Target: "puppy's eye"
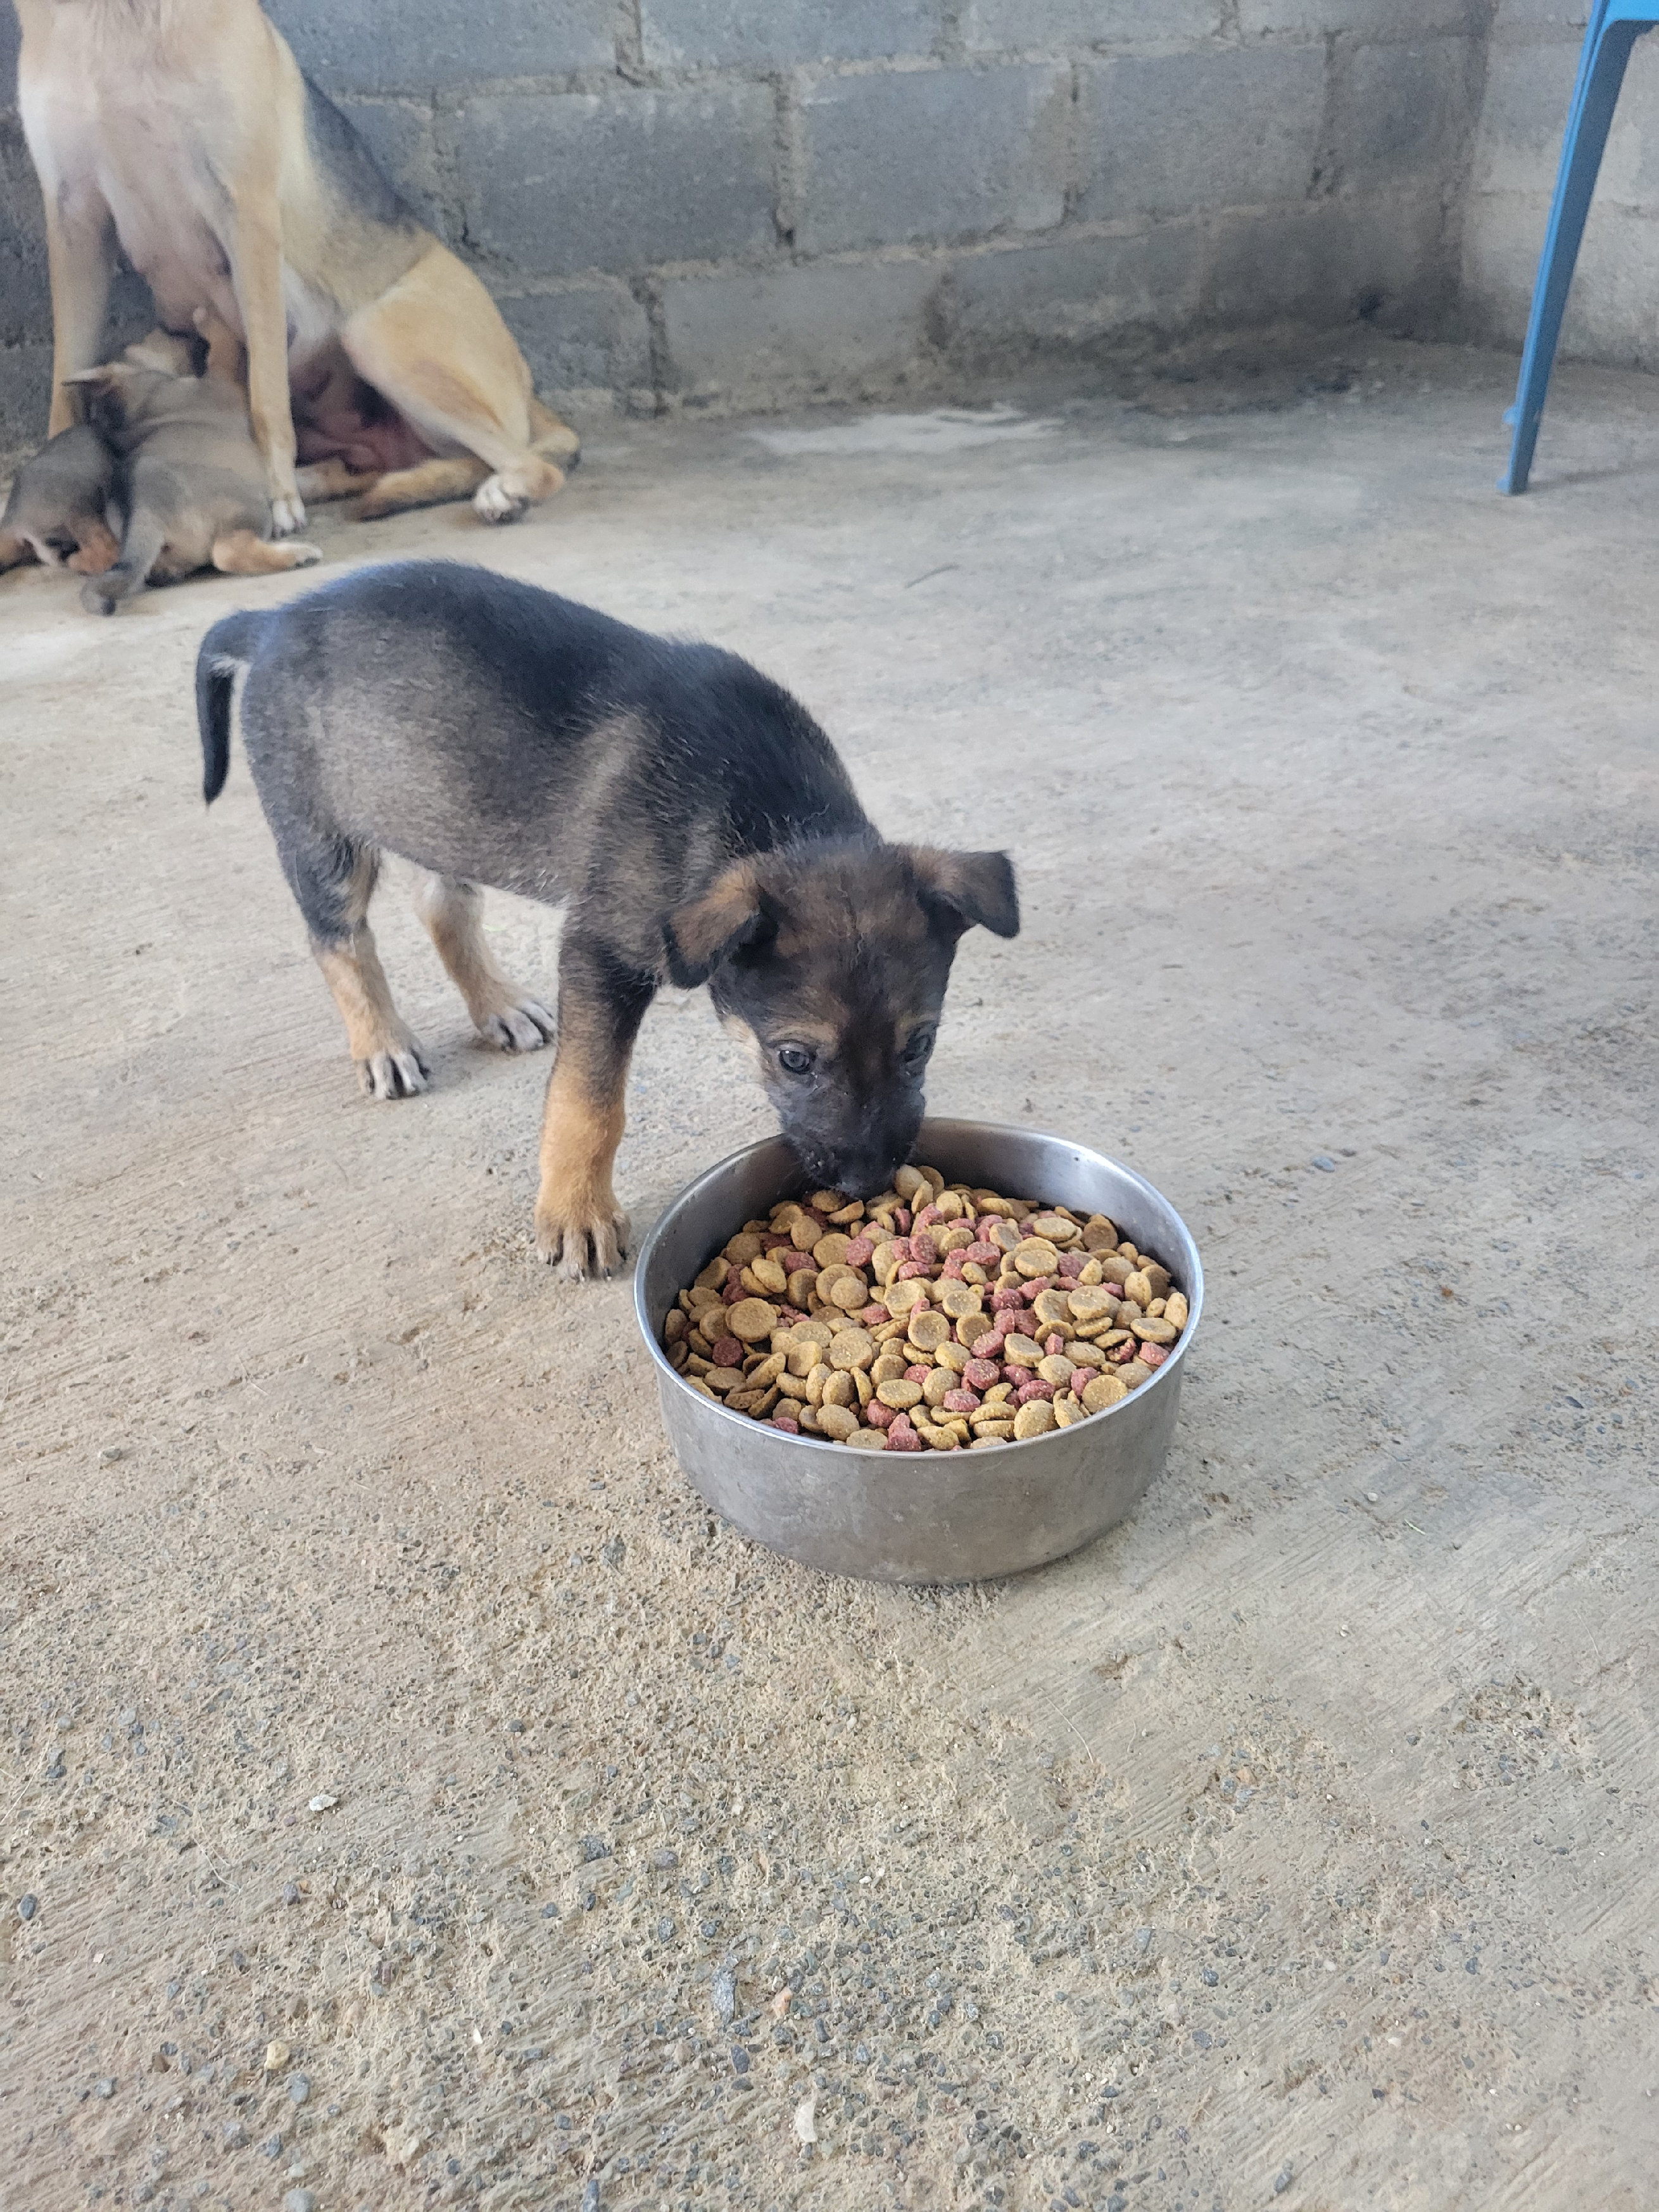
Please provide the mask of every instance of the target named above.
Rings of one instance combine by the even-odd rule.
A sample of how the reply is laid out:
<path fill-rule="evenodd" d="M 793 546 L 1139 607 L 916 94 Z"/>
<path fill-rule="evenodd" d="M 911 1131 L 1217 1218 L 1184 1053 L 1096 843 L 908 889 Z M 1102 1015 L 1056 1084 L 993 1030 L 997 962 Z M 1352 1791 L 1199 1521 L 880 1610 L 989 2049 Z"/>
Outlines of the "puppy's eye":
<path fill-rule="evenodd" d="M 931 1054 L 934 1045 L 936 1033 L 930 1026 L 915 1031 L 906 1045 L 903 1054 L 907 1062 L 914 1066 L 924 1062 Z"/>
<path fill-rule="evenodd" d="M 814 1056 L 811 1050 L 802 1046 L 791 1044 L 779 1048 L 776 1055 L 779 1065 L 786 1072 L 793 1075 L 803 1075 L 811 1071 Z"/>

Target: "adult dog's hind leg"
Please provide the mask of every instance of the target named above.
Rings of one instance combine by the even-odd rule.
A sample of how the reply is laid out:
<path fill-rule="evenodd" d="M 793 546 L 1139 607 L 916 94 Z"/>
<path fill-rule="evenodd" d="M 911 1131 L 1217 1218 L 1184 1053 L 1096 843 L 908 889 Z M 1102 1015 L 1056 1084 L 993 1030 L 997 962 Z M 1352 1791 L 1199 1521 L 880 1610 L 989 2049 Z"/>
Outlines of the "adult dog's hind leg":
<path fill-rule="evenodd" d="M 379 871 L 379 854 L 368 848 L 351 848 L 320 835 L 300 851 L 286 846 L 281 857 L 310 930 L 312 950 L 347 1027 L 349 1047 L 364 1091 L 374 1099 L 394 1099 L 427 1089 L 431 1073 L 418 1042 L 397 1012 L 366 915 Z"/>
<path fill-rule="evenodd" d="M 484 938 L 482 924 L 482 894 L 476 884 L 423 872 L 415 884 L 416 910 L 430 934 L 446 969 L 463 996 L 474 1024 L 486 1040 L 511 1053 L 537 1050 L 555 1033 L 555 1018 L 546 1007 L 512 981 L 497 963 Z"/>
<path fill-rule="evenodd" d="M 291 539 L 279 542 L 263 539 L 251 528 L 244 528 L 221 534 L 211 546 L 212 566 L 221 573 L 247 575 L 274 573 L 316 563 L 323 558 L 320 549 L 307 541 Z"/>
<path fill-rule="evenodd" d="M 573 1278 L 612 1273 L 621 1261 L 629 1225 L 614 1195 L 611 1169 L 624 1127 L 623 1093 L 632 1048 L 641 1021 L 656 988 L 654 977 L 629 968 L 596 942 L 568 926 L 561 961 L 556 1055 L 547 1093 L 540 1152 L 540 1182 L 535 1217 L 538 1255 Z"/>

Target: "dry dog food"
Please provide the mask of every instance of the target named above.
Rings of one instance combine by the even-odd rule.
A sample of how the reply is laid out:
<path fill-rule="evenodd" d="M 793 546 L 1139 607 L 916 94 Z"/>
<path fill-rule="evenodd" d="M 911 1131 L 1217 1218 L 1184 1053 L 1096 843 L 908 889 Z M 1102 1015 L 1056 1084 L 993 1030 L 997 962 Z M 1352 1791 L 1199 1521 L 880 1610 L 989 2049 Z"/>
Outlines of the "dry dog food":
<path fill-rule="evenodd" d="M 1112 1221 L 946 1181 L 933 1168 L 905 1167 L 890 1191 L 863 1202 L 827 1191 L 781 1202 L 768 1218 L 746 1222 L 670 1309 L 662 1335 L 668 1358 L 690 1386 L 780 1430 L 870 1449 L 977 1449 L 1031 1438 L 1102 1412 L 1149 1381 L 1187 1327 L 1188 1303 L 1164 1266 L 1121 1236 Z"/>

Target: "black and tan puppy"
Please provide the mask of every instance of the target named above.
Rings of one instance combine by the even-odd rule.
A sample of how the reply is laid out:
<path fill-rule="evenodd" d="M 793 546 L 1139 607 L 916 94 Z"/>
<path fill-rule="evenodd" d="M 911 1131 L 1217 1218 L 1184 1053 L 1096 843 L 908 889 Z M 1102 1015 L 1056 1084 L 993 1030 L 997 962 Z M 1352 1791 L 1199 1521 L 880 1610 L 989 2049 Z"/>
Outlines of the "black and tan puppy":
<path fill-rule="evenodd" d="M 33 560 L 48 566 L 67 566 L 83 574 L 96 574 L 112 565 L 119 549 L 106 518 L 114 484 L 114 461 L 108 448 L 92 428 L 81 423 L 62 432 L 18 468 L 0 523 L 0 571 Z"/>
<path fill-rule="evenodd" d="M 196 689 L 209 802 L 226 781 L 233 684 L 244 667 L 243 737 L 263 806 L 369 1094 L 391 1098 L 426 1087 L 427 1062 L 394 1007 L 366 917 L 382 854 L 401 854 L 423 870 L 418 909 L 480 1032 L 508 1049 L 534 1048 L 553 1030 L 550 1014 L 501 973 L 480 930 L 480 883 L 564 906 L 556 1058 L 546 1102 L 536 1222 L 538 1252 L 574 1275 L 616 1267 L 628 1227 L 611 1191 L 627 1068 L 640 1021 L 659 984 L 708 985 L 719 1011 L 751 1039 L 765 1086 L 810 1179 L 862 1194 L 882 1188 L 907 1157 L 923 1113 L 923 1082 L 957 939 L 974 923 L 1012 937 L 1019 925 L 1012 869 L 1001 853 L 961 854 L 884 842 L 862 811 L 834 747 L 798 701 L 740 659 L 708 645 L 665 641 L 530 586 L 467 566 L 413 562 L 362 571 L 269 612 L 234 614 L 210 629 L 198 654 Z"/>

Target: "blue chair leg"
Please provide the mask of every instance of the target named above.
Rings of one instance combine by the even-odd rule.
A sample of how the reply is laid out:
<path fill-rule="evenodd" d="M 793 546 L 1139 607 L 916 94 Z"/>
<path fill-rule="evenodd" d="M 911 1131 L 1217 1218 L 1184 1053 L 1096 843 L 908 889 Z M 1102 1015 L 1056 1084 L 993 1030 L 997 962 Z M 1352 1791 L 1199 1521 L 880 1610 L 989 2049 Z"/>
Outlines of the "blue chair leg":
<path fill-rule="evenodd" d="M 1569 289 L 1607 139 L 1634 40 L 1651 26 L 1620 21 L 1605 27 L 1581 81 L 1581 94 L 1571 112 L 1556 190 L 1534 296 L 1512 419 L 1514 433 L 1507 471 L 1498 482 L 1500 491 L 1516 495 L 1526 490 Z"/>

